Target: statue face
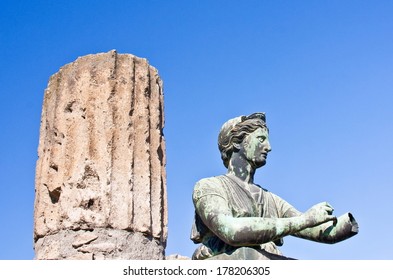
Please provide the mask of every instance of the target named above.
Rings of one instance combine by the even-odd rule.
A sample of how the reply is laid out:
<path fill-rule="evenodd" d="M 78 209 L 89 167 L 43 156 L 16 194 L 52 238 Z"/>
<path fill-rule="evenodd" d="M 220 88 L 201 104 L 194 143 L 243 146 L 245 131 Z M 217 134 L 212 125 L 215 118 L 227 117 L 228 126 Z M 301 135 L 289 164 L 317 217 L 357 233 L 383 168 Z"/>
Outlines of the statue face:
<path fill-rule="evenodd" d="M 269 141 L 268 134 L 268 130 L 261 128 L 259 128 L 253 132 L 245 137 L 242 143 L 240 144 L 240 148 L 239 152 L 245 157 L 245 159 L 257 168 L 264 166 L 266 163 L 267 154 L 271 151 L 271 147 Z"/>

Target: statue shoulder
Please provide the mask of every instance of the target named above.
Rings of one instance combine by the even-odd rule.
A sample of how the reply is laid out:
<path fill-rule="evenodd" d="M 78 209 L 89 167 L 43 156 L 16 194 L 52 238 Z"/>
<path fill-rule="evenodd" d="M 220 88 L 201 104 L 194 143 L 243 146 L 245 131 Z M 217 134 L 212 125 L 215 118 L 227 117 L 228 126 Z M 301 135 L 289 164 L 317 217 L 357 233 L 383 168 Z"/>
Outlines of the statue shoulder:
<path fill-rule="evenodd" d="M 225 197 L 225 191 L 223 179 L 224 176 L 216 176 L 214 177 L 204 178 L 200 180 L 195 184 L 193 194 L 193 200 L 196 201 L 200 199 L 202 197 L 208 195 L 217 195 L 223 197 Z"/>

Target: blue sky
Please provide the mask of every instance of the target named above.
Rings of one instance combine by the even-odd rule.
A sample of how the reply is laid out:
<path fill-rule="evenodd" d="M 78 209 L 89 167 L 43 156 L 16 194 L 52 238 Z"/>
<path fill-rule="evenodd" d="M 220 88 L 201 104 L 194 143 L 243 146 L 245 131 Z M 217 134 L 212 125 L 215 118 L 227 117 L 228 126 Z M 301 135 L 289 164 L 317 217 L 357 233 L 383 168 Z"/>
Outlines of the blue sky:
<path fill-rule="evenodd" d="M 335 245 L 328 245 L 287 237 L 282 250 L 285 255 L 301 259 L 393 259 L 391 200 L 393 196 L 393 1 L 234 1 L 228 0 L 196 1 L 119 1 L 26 1 L 0 0 L 0 128 L 0 259 L 30 259 L 34 258 L 33 234 L 34 177 L 43 94 L 50 76 L 65 64 L 74 61 L 77 57 L 116 49 L 120 53 L 129 53 L 146 58 L 157 68 L 164 83 L 166 124 L 164 131 L 167 143 L 167 185 L 169 205 L 169 233 L 167 255 L 177 253 L 190 257 L 196 246 L 189 240 L 193 211 L 191 197 L 193 186 L 199 179 L 225 173 L 217 147 L 217 135 L 222 124 L 229 118 L 261 111 L 266 112 L 272 148 L 267 165 L 256 173 L 255 181 L 283 198 L 302 211 L 321 201 L 328 201 L 334 206 L 336 216 L 351 211 L 361 226 L 359 234 L 351 239 Z"/>

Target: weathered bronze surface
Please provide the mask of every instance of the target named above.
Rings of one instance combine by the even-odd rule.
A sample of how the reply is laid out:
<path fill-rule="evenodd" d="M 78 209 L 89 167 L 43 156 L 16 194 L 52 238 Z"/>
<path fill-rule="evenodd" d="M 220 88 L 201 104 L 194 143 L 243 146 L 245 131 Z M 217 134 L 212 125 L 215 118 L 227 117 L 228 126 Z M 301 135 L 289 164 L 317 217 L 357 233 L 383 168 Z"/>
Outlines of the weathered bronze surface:
<path fill-rule="evenodd" d="M 267 156 L 271 149 L 266 121 L 264 113 L 255 113 L 249 116 L 242 116 L 229 120 L 223 125 L 219 134 L 218 145 L 224 165 L 228 168 L 227 174 L 203 179 L 196 183 L 193 194 L 193 200 L 195 208 L 195 217 L 190 238 L 196 243 L 202 243 L 193 254 L 193 259 L 290 259 L 283 256 L 277 247 L 283 245 L 283 237 L 291 235 L 310 240 L 325 243 L 336 243 L 351 237 L 358 233 L 358 224 L 350 212 L 338 217 L 333 215 L 333 207 L 327 202 L 318 203 L 303 213 L 297 210 L 283 199 L 254 183 L 254 176 L 256 169 L 265 165 Z"/>

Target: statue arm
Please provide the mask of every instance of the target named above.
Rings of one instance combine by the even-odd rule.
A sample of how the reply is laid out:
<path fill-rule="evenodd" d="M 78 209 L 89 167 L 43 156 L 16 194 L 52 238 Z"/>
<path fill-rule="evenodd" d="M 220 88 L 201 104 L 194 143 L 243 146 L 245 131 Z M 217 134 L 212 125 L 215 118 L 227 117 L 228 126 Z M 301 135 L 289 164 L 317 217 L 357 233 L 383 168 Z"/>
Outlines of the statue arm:
<path fill-rule="evenodd" d="M 347 213 L 334 220 L 323 223 L 317 226 L 307 228 L 293 234 L 291 235 L 301 238 L 309 240 L 318 242 L 331 244 L 339 242 L 349 238 L 357 234 L 358 232 L 358 225 L 355 219 L 351 213 Z M 301 216 L 303 213 L 299 211 L 285 201 L 275 195 L 275 201 L 276 203 L 282 211 L 284 217 L 292 217 Z"/>
<path fill-rule="evenodd" d="M 347 213 L 337 218 L 336 222 L 332 221 L 324 223 L 318 226 L 305 229 L 294 234 L 294 236 L 318 242 L 332 244 L 342 241 L 351 237 L 358 233 L 358 225 L 355 219 L 351 213 Z"/>
<path fill-rule="evenodd" d="M 330 215 L 330 207 L 325 203 L 318 204 L 305 213 L 297 216 L 286 218 L 272 218 L 250 217 L 233 217 L 225 199 L 218 195 L 208 195 L 200 197 L 197 201 L 194 201 L 196 210 L 198 214 L 206 226 L 224 242 L 233 246 L 250 246 L 264 243 L 276 240 L 285 236 L 290 235 L 310 227 L 335 219 L 335 217 Z"/>

